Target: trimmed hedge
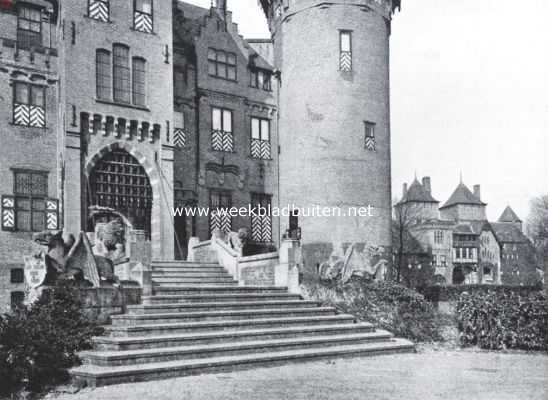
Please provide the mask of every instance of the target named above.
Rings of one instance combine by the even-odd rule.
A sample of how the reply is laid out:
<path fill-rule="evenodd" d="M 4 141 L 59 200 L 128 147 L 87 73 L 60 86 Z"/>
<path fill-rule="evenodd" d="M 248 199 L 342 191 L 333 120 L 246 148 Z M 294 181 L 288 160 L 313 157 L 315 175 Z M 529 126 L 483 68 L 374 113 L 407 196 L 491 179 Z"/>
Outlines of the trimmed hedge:
<path fill-rule="evenodd" d="M 305 298 L 318 301 L 325 305 L 332 306 L 342 313 L 352 314 L 359 320 L 369 322 L 398 336 L 419 342 L 442 341 L 442 330 L 445 323 L 431 304 L 420 294 L 403 286 L 390 282 L 373 282 L 354 277 L 349 283 L 342 285 L 325 285 L 320 283 L 308 285 L 303 287 Z"/>
<path fill-rule="evenodd" d="M 457 302 L 456 314 L 461 344 L 465 346 L 479 346 L 480 348 L 493 350 L 506 349 L 541 350 L 548 350 L 548 296 L 541 293 L 532 293 L 525 296 L 515 293 L 502 291 L 498 292 L 493 291 L 488 293 L 462 294 Z"/>
<path fill-rule="evenodd" d="M 71 284 L 63 283 L 53 289 L 45 290 L 39 300 L 28 308 L 24 307 L 11 314 L 0 316 L 0 395 L 23 390 L 38 392 L 56 384 L 64 382 L 68 377 L 67 369 L 79 363 L 77 352 L 91 347 L 91 338 L 101 333 L 102 328 L 83 316 L 76 289 Z"/>
<path fill-rule="evenodd" d="M 512 293 L 516 293 L 522 296 L 527 296 L 532 293 L 536 293 L 542 291 L 542 285 L 532 286 L 499 285 L 479 284 L 472 284 L 470 285 L 451 285 L 447 286 L 439 285 L 423 287 L 418 289 L 421 294 L 429 301 L 435 303 L 442 301 L 458 301 L 462 293 L 480 294 L 484 294 L 492 292 L 497 293 L 504 293 L 508 294 Z"/>

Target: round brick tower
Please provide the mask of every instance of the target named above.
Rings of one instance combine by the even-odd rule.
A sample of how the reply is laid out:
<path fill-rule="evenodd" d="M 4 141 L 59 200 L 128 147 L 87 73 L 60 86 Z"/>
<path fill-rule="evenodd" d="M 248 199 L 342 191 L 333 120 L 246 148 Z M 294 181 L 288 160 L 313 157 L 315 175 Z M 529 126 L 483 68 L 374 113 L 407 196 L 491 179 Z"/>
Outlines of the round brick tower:
<path fill-rule="evenodd" d="M 298 222 L 302 232 L 303 254 L 307 271 L 312 271 L 334 253 L 343 255 L 349 244 L 358 244 L 360 251 L 366 246 L 380 246 L 386 260 L 391 261 L 391 176 L 389 66 L 389 40 L 392 14 L 400 5 L 400 0 L 329 0 L 261 0 L 261 4 L 267 16 L 274 46 L 275 68 L 280 71 L 279 102 L 279 206 L 315 207 L 318 211 L 326 207 L 340 207 L 342 214 L 355 212 L 351 207 L 362 207 L 362 216 L 324 216 L 300 215 Z M 280 229 L 283 233 L 289 226 L 289 218 L 282 216 Z M 365 216 L 363 210 L 371 205 L 371 216 Z"/>

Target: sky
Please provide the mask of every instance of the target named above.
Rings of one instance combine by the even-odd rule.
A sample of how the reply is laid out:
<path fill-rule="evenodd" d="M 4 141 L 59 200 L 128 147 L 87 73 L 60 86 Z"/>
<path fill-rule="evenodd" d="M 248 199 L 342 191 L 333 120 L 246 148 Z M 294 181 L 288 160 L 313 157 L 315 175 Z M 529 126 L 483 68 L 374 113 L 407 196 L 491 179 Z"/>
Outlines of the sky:
<path fill-rule="evenodd" d="M 488 204 L 487 211 L 490 220 L 497 220 L 506 205 L 510 205 L 524 221 L 527 217 L 531 198 L 548 193 L 548 23 L 548 0 L 465 0 L 451 1 L 429 0 L 402 0 L 402 11 L 394 16 L 391 41 L 391 100 L 393 197 L 401 196 L 402 182 L 411 182 L 415 177 L 431 176 L 433 196 L 444 204 L 460 181 L 460 175 L 471 190 L 474 184 L 481 184 L 482 200 Z M 245 38 L 269 37 L 266 21 L 256 0 L 228 0 L 228 6 Z M 190 3 L 206 7 L 210 6 L 210 0 L 185 0 Z"/>

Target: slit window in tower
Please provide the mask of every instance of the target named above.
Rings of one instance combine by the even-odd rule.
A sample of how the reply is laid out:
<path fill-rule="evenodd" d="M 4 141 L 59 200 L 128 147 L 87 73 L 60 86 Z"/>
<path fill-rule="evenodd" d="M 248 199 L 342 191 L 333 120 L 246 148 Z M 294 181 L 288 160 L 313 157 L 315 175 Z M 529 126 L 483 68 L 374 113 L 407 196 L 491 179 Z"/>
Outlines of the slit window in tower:
<path fill-rule="evenodd" d="M 352 72 L 352 32 L 350 31 L 344 30 L 340 32 L 340 48 L 339 67 L 340 71 L 347 72 Z"/>
<path fill-rule="evenodd" d="M 364 122 L 365 128 L 365 149 L 372 151 L 376 151 L 375 125 L 375 123 L 367 121 Z"/>
<path fill-rule="evenodd" d="M 153 33 L 153 7 L 152 0 L 134 0 L 134 29 L 141 32 L 148 33 Z"/>

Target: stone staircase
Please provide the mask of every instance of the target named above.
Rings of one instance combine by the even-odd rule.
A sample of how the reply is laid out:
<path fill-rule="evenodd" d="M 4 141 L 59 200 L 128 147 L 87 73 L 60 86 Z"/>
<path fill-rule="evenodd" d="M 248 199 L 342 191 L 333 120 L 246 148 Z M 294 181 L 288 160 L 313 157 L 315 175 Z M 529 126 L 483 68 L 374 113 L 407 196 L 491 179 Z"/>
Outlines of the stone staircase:
<path fill-rule="evenodd" d="M 315 302 L 302 300 L 300 296 L 289 293 L 287 289 L 276 287 L 241 287 L 218 263 L 158 262 L 152 265 L 153 296 L 143 297 L 143 305 L 129 306 L 126 314 L 113 316 L 112 325 L 107 327 L 106 336 L 94 338 L 94 350 L 81 353 L 83 365 L 70 371 L 75 381 L 93 386 L 160 379 L 196 374 L 229 371 L 260 366 L 270 366 L 309 360 L 364 356 L 413 351 L 415 346 L 409 341 L 393 338 L 391 334 L 366 323 L 357 323 L 352 315 L 337 314 L 332 307 L 322 307 Z"/>

